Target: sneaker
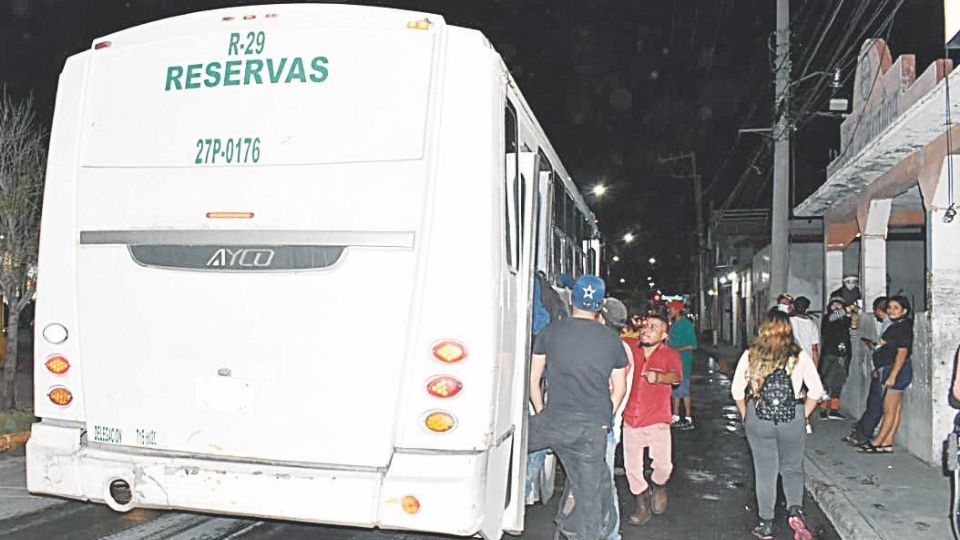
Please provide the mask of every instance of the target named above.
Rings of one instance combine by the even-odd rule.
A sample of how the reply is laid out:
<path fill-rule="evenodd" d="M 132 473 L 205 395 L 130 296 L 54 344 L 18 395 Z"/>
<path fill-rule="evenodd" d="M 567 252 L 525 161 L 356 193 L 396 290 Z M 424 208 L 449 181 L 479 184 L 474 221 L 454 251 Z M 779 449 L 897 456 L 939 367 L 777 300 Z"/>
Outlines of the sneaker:
<path fill-rule="evenodd" d="M 773 524 L 771 520 L 760 520 L 758 524 L 750 531 L 755 538 L 762 540 L 774 540 L 773 528 Z"/>
<path fill-rule="evenodd" d="M 842 420 L 845 418 L 844 417 L 838 410 L 832 409 L 828 412 L 828 418 L 832 420 Z"/>
<path fill-rule="evenodd" d="M 822 409 L 819 414 L 820 418 L 823 420 L 827 420 L 829 417 L 828 411 L 826 409 Z"/>
<path fill-rule="evenodd" d="M 788 518 L 787 523 L 790 529 L 794 531 L 793 540 L 813 540 L 813 535 L 808 529 L 805 523 L 805 516 L 801 508 L 797 507 L 793 507 L 788 510 Z"/>
<path fill-rule="evenodd" d="M 695 427 L 692 418 L 687 417 L 682 420 L 679 426 L 679 429 L 684 430 L 693 430 Z"/>
<path fill-rule="evenodd" d="M 680 420 L 680 417 L 677 415 L 672 415 L 671 424 L 673 425 L 677 424 Z"/>

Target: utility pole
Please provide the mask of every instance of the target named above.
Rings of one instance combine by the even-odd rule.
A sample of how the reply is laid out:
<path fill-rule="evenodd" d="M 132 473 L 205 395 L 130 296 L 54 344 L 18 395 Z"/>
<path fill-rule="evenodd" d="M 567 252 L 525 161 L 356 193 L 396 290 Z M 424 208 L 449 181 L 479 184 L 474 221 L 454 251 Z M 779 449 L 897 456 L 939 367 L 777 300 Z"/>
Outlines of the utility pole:
<path fill-rule="evenodd" d="M 705 317 L 706 308 L 704 266 L 705 245 L 703 219 L 701 178 L 697 171 L 696 158 L 695 154 L 691 152 L 657 159 L 660 164 L 667 164 L 682 160 L 689 161 L 691 174 L 684 175 L 673 173 L 673 178 L 692 179 L 694 192 L 694 201 L 696 209 L 697 243 L 697 266 L 696 270 L 697 282 L 697 304 L 698 324 L 701 330 Z"/>
<path fill-rule="evenodd" d="M 789 0 L 777 0 L 776 25 L 776 77 L 774 111 L 777 116 L 773 131 L 774 141 L 774 155 L 771 238 L 771 276 L 769 293 L 771 301 L 787 290 L 789 255 L 789 210 L 788 206 L 790 165 L 790 138 L 789 103 L 791 64 L 789 55 L 790 43 L 789 16 Z"/>

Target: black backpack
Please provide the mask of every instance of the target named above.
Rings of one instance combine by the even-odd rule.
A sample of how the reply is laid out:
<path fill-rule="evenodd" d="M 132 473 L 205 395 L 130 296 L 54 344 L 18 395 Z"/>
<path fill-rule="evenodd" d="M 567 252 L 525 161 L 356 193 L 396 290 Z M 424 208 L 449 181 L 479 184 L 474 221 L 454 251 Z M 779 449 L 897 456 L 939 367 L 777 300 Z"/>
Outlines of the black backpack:
<path fill-rule="evenodd" d="M 762 420 L 771 421 L 775 424 L 788 423 L 796 418 L 796 399 L 791 376 L 787 372 L 785 366 L 781 366 L 767 376 L 757 396 L 755 408 L 757 417 Z"/>

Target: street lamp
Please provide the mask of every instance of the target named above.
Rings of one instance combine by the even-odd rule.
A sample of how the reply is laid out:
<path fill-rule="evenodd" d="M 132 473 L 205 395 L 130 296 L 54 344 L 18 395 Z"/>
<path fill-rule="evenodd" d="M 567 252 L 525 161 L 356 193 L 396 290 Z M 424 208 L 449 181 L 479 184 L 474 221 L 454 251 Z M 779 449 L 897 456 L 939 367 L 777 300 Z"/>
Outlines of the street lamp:
<path fill-rule="evenodd" d="M 654 257 L 650 257 L 648 260 L 649 264 L 653 265 L 657 263 L 657 259 Z"/>
<path fill-rule="evenodd" d="M 612 261 L 614 262 L 618 262 L 620 261 L 620 257 L 616 255 L 612 257 Z"/>
<path fill-rule="evenodd" d="M 620 278 L 619 281 L 619 283 L 624 284 L 626 282 L 625 278 Z"/>
<path fill-rule="evenodd" d="M 648 282 L 653 282 L 653 280 L 652 276 L 648 276 L 647 279 Z"/>
<path fill-rule="evenodd" d="M 728 281 L 734 281 L 737 279 L 737 275 L 736 272 L 730 272 L 726 277 Z"/>
<path fill-rule="evenodd" d="M 607 188 L 603 183 L 599 183 L 593 186 L 592 191 L 593 195 L 599 198 L 603 196 L 607 192 Z"/>
<path fill-rule="evenodd" d="M 635 239 L 635 235 L 632 233 L 626 233 L 623 237 L 624 242 L 628 244 L 632 243 Z"/>

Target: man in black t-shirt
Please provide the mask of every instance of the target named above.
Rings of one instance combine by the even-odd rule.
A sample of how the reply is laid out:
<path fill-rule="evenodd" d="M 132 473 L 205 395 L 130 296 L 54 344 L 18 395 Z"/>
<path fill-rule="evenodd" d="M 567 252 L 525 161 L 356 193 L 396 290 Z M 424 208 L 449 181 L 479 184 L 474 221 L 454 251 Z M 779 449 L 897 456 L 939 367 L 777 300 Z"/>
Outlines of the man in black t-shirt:
<path fill-rule="evenodd" d="M 611 479 L 605 462 L 607 433 L 610 429 L 613 413 L 618 407 L 625 394 L 627 357 L 619 336 L 596 320 L 598 312 L 602 309 L 605 286 L 603 280 L 593 275 L 584 275 L 577 280 L 572 291 L 572 317 L 549 323 L 536 338 L 531 362 L 530 399 L 536 414 L 529 421 L 528 448 L 530 452 L 551 447 L 562 463 L 568 478 L 567 488 L 574 497 L 563 503 L 557 521 L 561 533 L 570 539 L 583 540 L 597 540 L 608 536 L 613 520 Z M 545 402 L 540 383 L 546 365 L 549 365 L 549 399 Z"/>

